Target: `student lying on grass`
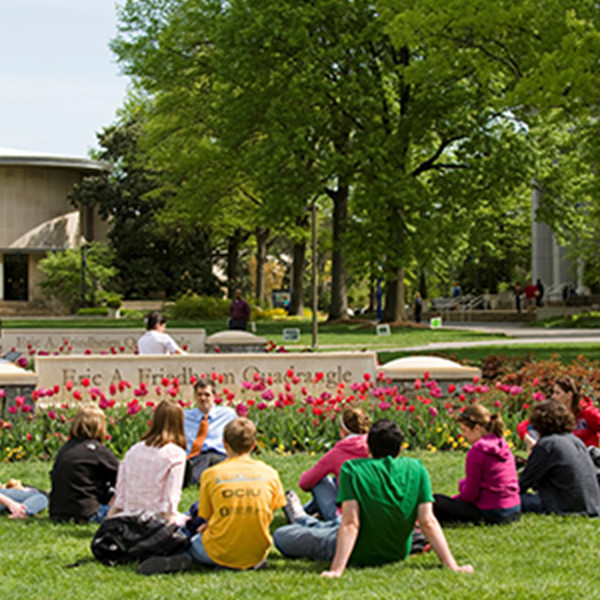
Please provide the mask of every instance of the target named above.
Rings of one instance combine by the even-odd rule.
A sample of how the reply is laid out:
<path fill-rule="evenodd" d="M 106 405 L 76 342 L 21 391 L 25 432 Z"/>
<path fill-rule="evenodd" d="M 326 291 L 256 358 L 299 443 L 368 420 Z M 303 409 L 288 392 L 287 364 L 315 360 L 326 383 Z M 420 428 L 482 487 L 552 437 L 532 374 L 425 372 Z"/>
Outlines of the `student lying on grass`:
<path fill-rule="evenodd" d="M 0 483 L 0 514 L 4 512 L 8 512 L 11 519 L 24 519 L 40 512 L 48 506 L 48 500 L 46 494 L 32 487 L 25 486 L 18 480 L 11 479 L 4 485 Z"/>
<path fill-rule="evenodd" d="M 459 566 L 452 555 L 441 527 L 433 513 L 430 477 L 420 460 L 398 457 L 403 439 L 403 435 L 398 425 L 392 421 L 383 419 L 374 424 L 368 434 L 369 458 L 351 460 L 344 463 L 340 472 L 338 500 L 342 505 L 342 519 L 324 522 L 304 514 L 297 517 L 294 523 L 277 529 L 274 536 L 275 545 L 284 556 L 292 558 L 307 558 L 332 562 L 329 570 L 323 572 L 322 576 L 332 578 L 341 577 L 348 565 L 375 566 L 404 559 L 409 555 L 413 530 L 417 517 L 423 532 L 444 565 L 454 571 L 472 573 L 475 569 L 470 565 Z"/>

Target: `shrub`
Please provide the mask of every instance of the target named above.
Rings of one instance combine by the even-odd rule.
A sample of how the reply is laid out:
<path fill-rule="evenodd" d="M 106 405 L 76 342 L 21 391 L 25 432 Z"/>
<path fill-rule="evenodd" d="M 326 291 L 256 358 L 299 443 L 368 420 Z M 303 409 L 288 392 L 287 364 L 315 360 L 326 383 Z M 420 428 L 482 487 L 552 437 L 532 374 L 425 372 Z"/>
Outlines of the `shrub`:
<path fill-rule="evenodd" d="M 77 249 L 69 249 L 59 252 L 50 252 L 40 261 L 39 266 L 46 278 L 38 284 L 49 297 L 54 297 L 68 307 L 71 312 L 75 312 L 82 304 L 82 252 Z M 100 304 L 107 290 L 114 281 L 118 270 L 111 266 L 112 256 L 109 250 L 105 246 L 95 243 L 89 246 L 86 252 L 85 280 L 86 284 L 86 301 L 94 305 Z"/>
<path fill-rule="evenodd" d="M 186 294 L 178 299 L 175 303 L 169 306 L 167 310 L 168 316 L 172 318 L 193 320 L 215 318 L 228 318 L 230 310 L 230 301 L 221 298 L 208 296 L 201 296 L 194 294 Z"/>
<path fill-rule="evenodd" d="M 92 307 L 80 308 L 77 312 L 77 316 L 108 316 L 110 310 L 105 306 L 98 307 Z"/>

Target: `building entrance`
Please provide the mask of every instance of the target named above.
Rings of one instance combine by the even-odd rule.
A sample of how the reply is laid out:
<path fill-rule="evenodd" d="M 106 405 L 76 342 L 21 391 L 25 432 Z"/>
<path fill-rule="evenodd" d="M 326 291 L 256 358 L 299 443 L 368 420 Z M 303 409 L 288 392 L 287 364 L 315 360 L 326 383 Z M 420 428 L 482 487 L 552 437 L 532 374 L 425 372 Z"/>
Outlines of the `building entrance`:
<path fill-rule="evenodd" d="M 9 301 L 28 301 L 28 254 L 4 254 L 3 259 L 3 282 L 4 300 Z"/>

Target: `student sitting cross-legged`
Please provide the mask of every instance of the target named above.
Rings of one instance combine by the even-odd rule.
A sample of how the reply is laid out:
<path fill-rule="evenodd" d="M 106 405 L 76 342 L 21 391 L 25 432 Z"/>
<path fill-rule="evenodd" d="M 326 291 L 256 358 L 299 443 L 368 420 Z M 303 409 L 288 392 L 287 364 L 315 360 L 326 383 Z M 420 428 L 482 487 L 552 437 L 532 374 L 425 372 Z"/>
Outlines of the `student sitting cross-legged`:
<path fill-rule="evenodd" d="M 271 467 L 249 456 L 256 444 L 256 426 L 247 418 L 237 418 L 225 426 L 224 442 L 227 453 L 226 460 L 207 469 L 202 475 L 199 497 L 198 516 L 207 521 L 198 528 L 198 533 L 192 537 L 190 549 L 185 553 L 167 557 L 152 557 L 141 563 L 137 572 L 144 575 L 181 571 L 189 568 L 194 561 L 204 565 L 241 570 L 256 568 L 263 565 L 272 543 L 269 530 L 274 510 L 285 505 L 284 491 L 277 472 Z"/>
<path fill-rule="evenodd" d="M 368 434 L 369 458 L 355 459 L 344 463 L 340 471 L 338 501 L 342 506 L 342 518 L 327 522 L 319 521 L 305 514 L 298 516 L 292 524 L 279 528 L 274 535 L 275 545 L 284 556 L 295 558 L 302 557 L 332 562 L 330 569 L 321 574 L 326 577 L 340 577 L 348 564 L 374 566 L 405 559 L 410 552 L 414 525 L 418 516 L 421 529 L 444 565 L 454 571 L 473 572 L 472 565 L 459 566 L 451 553 L 440 525 L 433 513 L 432 504 L 433 500 L 429 475 L 421 462 L 417 459 L 398 457 L 403 437 L 400 427 L 392 421 L 381 419 L 374 424 Z"/>

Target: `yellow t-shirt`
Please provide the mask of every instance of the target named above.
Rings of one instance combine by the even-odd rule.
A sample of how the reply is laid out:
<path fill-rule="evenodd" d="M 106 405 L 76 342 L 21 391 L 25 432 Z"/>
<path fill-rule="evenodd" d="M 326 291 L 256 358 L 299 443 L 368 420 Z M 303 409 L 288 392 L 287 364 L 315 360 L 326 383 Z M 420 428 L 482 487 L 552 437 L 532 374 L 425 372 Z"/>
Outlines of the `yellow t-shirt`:
<path fill-rule="evenodd" d="M 275 509 L 283 507 L 286 501 L 283 488 L 277 471 L 264 463 L 247 457 L 232 457 L 206 470 L 201 477 L 198 514 L 209 522 L 202 538 L 204 547 L 209 557 L 218 564 L 232 568 L 245 569 L 252 567 L 266 558 L 272 541 L 269 529 Z"/>

